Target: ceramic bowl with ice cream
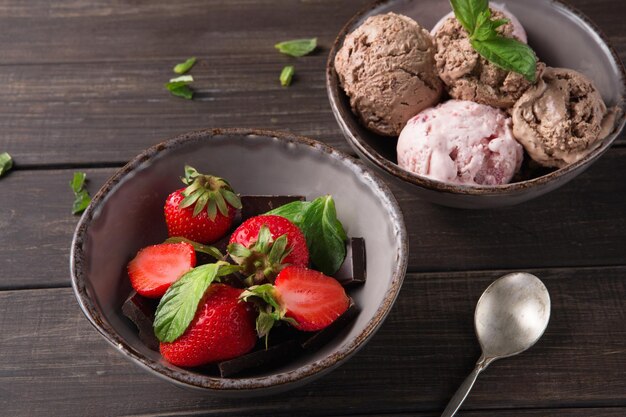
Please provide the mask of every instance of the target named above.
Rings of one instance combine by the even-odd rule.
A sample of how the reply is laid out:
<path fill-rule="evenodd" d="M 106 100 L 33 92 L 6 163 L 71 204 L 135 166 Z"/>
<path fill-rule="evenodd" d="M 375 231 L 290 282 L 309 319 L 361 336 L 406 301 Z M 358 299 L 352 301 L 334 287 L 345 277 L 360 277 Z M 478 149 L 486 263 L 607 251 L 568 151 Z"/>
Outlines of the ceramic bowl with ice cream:
<path fill-rule="evenodd" d="M 504 38 L 505 44 L 529 44 L 539 61 L 523 75 L 517 71 L 507 70 L 478 50 L 473 38 L 469 39 L 466 21 L 462 24 L 451 11 L 450 2 L 443 0 L 404 1 L 386 0 L 361 11 L 342 29 L 330 53 L 327 68 L 327 90 L 334 114 L 349 143 L 365 161 L 399 182 L 406 189 L 422 198 L 445 205 L 470 208 L 486 208 L 516 204 L 546 193 L 564 184 L 585 170 L 610 147 L 624 126 L 626 85 L 624 67 L 599 30 L 584 16 L 564 3 L 544 0 L 506 1 L 490 4 L 490 19 L 507 19 L 495 26 L 498 39 Z"/>

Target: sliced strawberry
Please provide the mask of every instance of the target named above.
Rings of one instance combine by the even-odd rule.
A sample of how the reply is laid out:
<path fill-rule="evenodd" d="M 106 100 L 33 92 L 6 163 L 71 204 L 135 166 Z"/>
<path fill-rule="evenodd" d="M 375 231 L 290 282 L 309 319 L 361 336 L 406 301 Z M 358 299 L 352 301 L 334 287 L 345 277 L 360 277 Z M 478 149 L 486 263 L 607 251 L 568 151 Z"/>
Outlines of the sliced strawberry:
<path fill-rule="evenodd" d="M 327 327 L 347 310 L 349 306 L 349 299 L 344 289 L 338 281 L 317 271 L 305 268 L 291 266 L 282 270 L 277 277 L 274 285 L 277 292 L 279 304 L 285 309 L 285 316 L 294 319 L 297 323 L 294 327 L 304 331 L 316 331 Z"/>
<path fill-rule="evenodd" d="M 192 245 L 184 243 L 165 243 L 147 247 L 139 251 L 134 259 L 128 263 L 127 269 L 132 287 L 141 295 L 150 298 L 159 298 L 165 293 L 172 283 L 185 273 L 194 267 L 196 263 L 196 258 L 194 249 Z"/>
<path fill-rule="evenodd" d="M 257 330 L 260 337 L 267 336 L 276 321 L 283 320 L 288 322 L 298 329 L 304 331 L 315 331 L 323 329 L 332 323 L 348 309 L 350 301 L 343 287 L 338 281 L 317 271 L 301 267 L 288 266 L 279 273 L 275 281 L 274 285 L 266 284 L 251 287 L 242 293 L 241 298 L 246 301 L 251 297 L 260 297 L 265 303 L 261 304 L 259 315 L 257 319 Z"/>

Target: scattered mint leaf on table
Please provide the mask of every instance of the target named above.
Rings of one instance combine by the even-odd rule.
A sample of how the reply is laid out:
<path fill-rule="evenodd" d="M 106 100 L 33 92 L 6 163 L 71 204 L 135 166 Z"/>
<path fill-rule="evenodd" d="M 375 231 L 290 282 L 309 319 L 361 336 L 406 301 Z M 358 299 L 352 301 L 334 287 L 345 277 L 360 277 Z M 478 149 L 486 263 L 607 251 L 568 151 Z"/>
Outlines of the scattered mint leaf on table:
<path fill-rule="evenodd" d="M 279 79 L 282 86 L 285 87 L 289 86 L 291 84 L 293 76 L 295 72 L 295 68 L 292 66 L 285 66 L 281 72 Z"/>
<path fill-rule="evenodd" d="M 85 188 L 86 177 L 86 173 L 82 172 L 75 172 L 70 182 L 70 186 L 74 194 L 75 198 L 72 208 L 72 214 L 80 214 L 87 208 L 91 201 L 91 198 L 88 192 Z"/>
<path fill-rule="evenodd" d="M 221 261 L 216 263 L 203 265 L 195 268 L 186 273 L 171 285 L 160 301 L 156 311 L 153 327 L 157 338 L 162 342 L 172 342 L 181 336 L 186 330 L 194 317 L 201 299 L 211 284 L 222 276 L 228 275 L 241 269 L 237 266 L 231 265 Z"/>
<path fill-rule="evenodd" d="M 535 82 L 536 76 L 537 57 L 531 47 L 515 39 L 504 37 L 497 32 L 497 28 L 509 22 L 507 19 L 492 20 L 488 0 L 449 0 L 456 18 L 468 33 L 472 47 L 485 59 L 504 70 L 511 71 L 521 74 L 531 82 Z"/>
<path fill-rule="evenodd" d="M 2 153 L 0 153 L 0 177 L 4 175 L 7 172 L 13 167 L 13 160 L 11 156 L 6 152 Z"/>
<path fill-rule="evenodd" d="M 194 91 L 188 85 L 194 81 L 192 75 L 183 75 L 172 79 L 167 83 L 165 85 L 166 88 L 172 95 L 184 98 L 190 100 L 193 98 Z"/>
<path fill-rule="evenodd" d="M 345 243 L 347 236 L 341 222 L 337 219 L 335 204 L 332 196 L 326 195 L 309 202 L 296 201 L 277 208 L 267 213 L 284 217 L 300 228 L 305 236 L 313 265 L 326 275 L 333 275 L 338 270 L 345 259 L 346 253 Z"/>
<path fill-rule="evenodd" d="M 317 46 L 317 38 L 310 38 L 306 39 L 298 39 L 281 42 L 276 44 L 275 47 L 279 52 L 295 57 L 299 57 L 304 56 L 312 52 Z"/>
<path fill-rule="evenodd" d="M 197 59 L 196 57 L 191 57 L 185 61 L 174 66 L 173 71 L 177 74 L 184 74 L 190 70 L 194 65 L 196 63 Z"/>

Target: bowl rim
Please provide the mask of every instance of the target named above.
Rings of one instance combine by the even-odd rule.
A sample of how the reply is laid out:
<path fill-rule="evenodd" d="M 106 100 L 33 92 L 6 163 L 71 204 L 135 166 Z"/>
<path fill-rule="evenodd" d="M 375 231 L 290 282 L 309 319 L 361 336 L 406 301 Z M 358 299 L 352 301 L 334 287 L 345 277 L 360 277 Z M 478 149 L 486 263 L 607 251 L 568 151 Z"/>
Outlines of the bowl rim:
<path fill-rule="evenodd" d="M 449 194 L 481 196 L 491 196 L 526 190 L 536 186 L 544 186 L 562 177 L 567 177 L 581 167 L 596 159 L 609 149 L 620 134 L 626 123 L 626 70 L 622 61 L 608 38 L 596 24 L 581 11 L 564 0 L 550 0 L 554 7 L 562 7 L 580 19 L 599 39 L 610 53 L 611 57 L 619 71 L 621 86 L 621 96 L 615 106 L 618 112 L 613 131 L 591 152 L 581 159 L 564 167 L 538 177 L 527 180 L 502 185 L 488 186 L 464 185 L 449 184 L 412 173 L 403 169 L 379 153 L 356 134 L 347 124 L 341 115 L 339 108 L 340 95 L 344 94 L 339 82 L 334 66 L 335 57 L 341 46 L 347 34 L 356 28 L 356 23 L 364 16 L 374 10 L 399 0 L 378 0 L 362 8 L 342 27 L 334 41 L 329 53 L 326 65 L 326 89 L 333 114 L 348 143 L 363 156 L 380 169 L 405 183 L 431 190 Z"/>
<path fill-rule="evenodd" d="M 83 313 L 89 321 L 108 342 L 126 357 L 156 375 L 176 384 L 218 392 L 262 391 L 266 389 L 291 385 L 300 381 L 304 382 L 317 374 L 321 374 L 338 366 L 359 350 L 381 325 L 389 313 L 399 293 L 406 273 L 408 261 L 408 237 L 401 209 L 388 185 L 360 161 L 319 141 L 289 133 L 258 129 L 236 128 L 215 128 L 188 132 L 159 143 L 143 151 L 115 173 L 94 196 L 90 204 L 81 217 L 75 230 L 71 246 L 70 261 L 71 282 L 73 291 Z M 278 140 L 284 143 L 307 146 L 340 162 L 370 185 L 391 215 L 389 220 L 399 243 L 390 284 L 381 303 L 363 330 L 348 343 L 330 355 L 293 370 L 263 377 L 229 378 L 214 377 L 190 372 L 182 368 L 174 369 L 166 366 L 160 361 L 147 357 L 127 343 L 101 315 L 99 308 L 89 295 L 90 289 L 86 283 L 84 265 L 85 259 L 84 243 L 89 225 L 110 192 L 131 173 L 156 157 L 163 151 L 174 149 L 202 141 L 209 141 L 223 136 L 230 137 L 249 137 Z"/>

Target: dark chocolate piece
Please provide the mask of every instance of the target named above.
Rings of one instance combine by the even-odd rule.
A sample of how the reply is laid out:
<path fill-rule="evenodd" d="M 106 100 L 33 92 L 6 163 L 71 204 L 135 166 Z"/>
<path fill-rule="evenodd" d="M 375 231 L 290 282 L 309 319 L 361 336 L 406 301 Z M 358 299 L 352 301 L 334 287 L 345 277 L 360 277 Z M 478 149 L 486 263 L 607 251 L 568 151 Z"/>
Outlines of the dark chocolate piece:
<path fill-rule="evenodd" d="M 155 312 L 158 305 L 158 300 L 146 298 L 133 291 L 122 306 L 122 313 L 135 324 L 139 332 L 139 338 L 146 346 L 152 350 L 159 351 L 159 342 L 154 333 L 153 326 Z"/>
<path fill-rule="evenodd" d="M 241 198 L 242 205 L 241 216 L 241 220 L 244 221 L 252 217 L 266 213 L 269 211 L 294 201 L 304 201 L 306 197 L 300 196 L 274 195 L 242 195 Z"/>
<path fill-rule="evenodd" d="M 365 242 L 363 238 L 350 238 L 347 246 L 346 257 L 339 270 L 335 273 L 334 278 L 336 279 L 344 286 L 356 284 L 363 284 L 366 279 L 366 263 Z"/>
<path fill-rule="evenodd" d="M 303 349 L 317 349 L 334 337 L 344 328 L 353 321 L 360 311 L 359 307 L 350 298 L 350 304 L 347 310 L 331 324 L 327 327 L 319 331 L 309 335 L 301 340 L 301 345 Z"/>
<path fill-rule="evenodd" d="M 229 377 L 243 371 L 267 365 L 282 363 L 302 349 L 294 339 L 272 346 L 267 349 L 263 348 L 231 360 L 220 362 L 218 365 L 221 377 Z"/>

